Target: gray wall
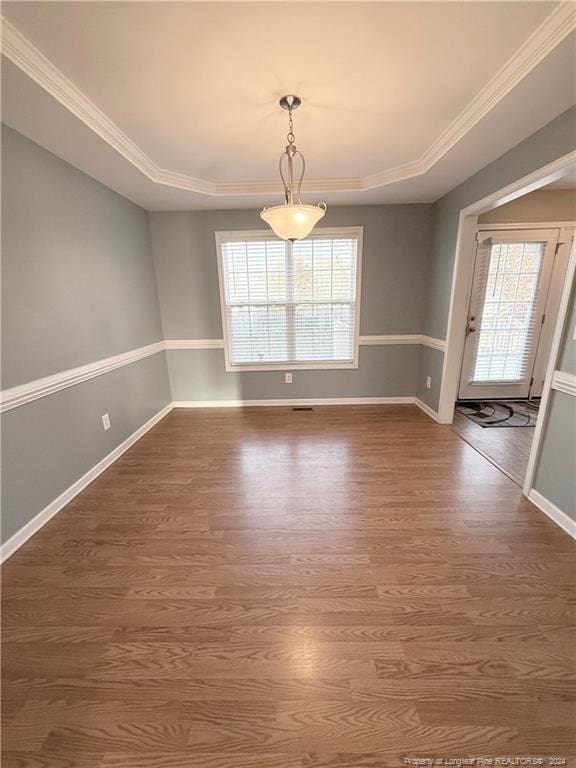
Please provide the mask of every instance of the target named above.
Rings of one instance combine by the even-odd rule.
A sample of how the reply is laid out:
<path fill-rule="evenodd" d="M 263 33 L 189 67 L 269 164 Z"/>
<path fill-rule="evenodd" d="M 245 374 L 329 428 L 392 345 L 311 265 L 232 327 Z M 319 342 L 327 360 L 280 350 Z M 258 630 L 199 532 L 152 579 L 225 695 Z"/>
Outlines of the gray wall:
<path fill-rule="evenodd" d="M 533 488 L 576 522 L 576 397 L 557 391 L 553 391 L 542 443 L 540 456 L 535 475 Z"/>
<path fill-rule="evenodd" d="M 2 388 L 7 388 L 162 340 L 162 332 L 146 212 L 3 125 L 2 140 L 2 252 Z M 9 537 L 171 400 L 165 358 L 163 353 L 5 413 L 2 418 L 3 473 L 2 540 Z M 104 433 L 100 417 L 108 411 L 113 427 Z"/>
<path fill-rule="evenodd" d="M 3 333 L 3 389 L 162 340 L 162 333 L 146 212 L 5 126 L 2 136 L 3 283 L 2 329 Z"/>
<path fill-rule="evenodd" d="M 426 205 L 331 207 L 321 225 L 328 226 L 364 226 L 361 317 L 360 330 L 362 335 L 420 334 L 423 328 L 431 229 L 431 205 Z M 294 371 L 294 384 L 285 385 L 283 372 L 227 373 L 224 368 L 223 350 L 181 350 L 168 352 L 168 359 L 173 398 L 179 400 L 262 399 L 340 397 L 370 397 L 414 395 L 420 362 L 420 346 L 399 346 L 361 347 L 359 369 L 350 371 Z M 219 230 L 267 229 L 256 211 L 160 212 L 149 215 L 165 339 L 222 339 L 222 333 L 216 251 L 214 233 Z"/>
<path fill-rule="evenodd" d="M 535 474 L 534 487 L 537 491 L 576 521 L 576 397 L 557 391 L 553 391 L 546 421 L 540 455 Z M 576 375 L 576 342 L 573 338 L 576 325 L 576 286 L 571 299 L 571 310 L 565 329 L 558 366 L 558 370 Z"/>
<path fill-rule="evenodd" d="M 172 350 L 167 353 L 173 399 L 177 401 L 202 400 L 270 400 L 292 398 L 393 397 L 413 396 L 420 363 L 420 347 L 416 345 L 360 347 L 359 369 L 337 370 L 297 370 L 293 372 L 293 384 L 284 384 L 284 371 L 248 372 L 224 372 L 224 350 Z"/>
<path fill-rule="evenodd" d="M 162 353 L 123 367 L 2 414 L 2 542 L 6 540 L 160 410 L 170 399 L 165 358 Z M 108 412 L 113 426 L 106 432 L 102 429 L 101 414 Z"/>
<path fill-rule="evenodd" d="M 550 122 L 540 130 L 457 187 L 434 204 L 433 233 L 424 327 L 424 334 L 442 339 L 446 338 L 447 325 L 459 216 L 460 210 L 567 153 L 576 149 L 576 106 Z M 425 388 L 426 367 L 422 365 L 418 385 L 418 396 L 436 410 L 438 406 L 438 398 L 433 396 L 432 391 Z M 441 370 L 443 352 L 430 350 L 436 360 L 430 365 L 435 371 Z"/>
<path fill-rule="evenodd" d="M 416 385 L 416 394 L 419 399 L 435 411 L 437 411 L 440 393 L 444 355 L 442 351 L 433 348 L 423 347 L 422 349 L 418 374 Z M 431 387 L 428 389 L 426 385 L 428 375 L 431 379 Z"/>

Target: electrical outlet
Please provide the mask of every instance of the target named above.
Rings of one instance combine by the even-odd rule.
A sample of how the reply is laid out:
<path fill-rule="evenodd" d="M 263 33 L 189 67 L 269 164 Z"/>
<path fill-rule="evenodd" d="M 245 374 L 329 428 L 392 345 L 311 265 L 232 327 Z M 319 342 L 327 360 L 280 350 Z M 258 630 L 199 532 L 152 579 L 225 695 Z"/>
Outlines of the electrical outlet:
<path fill-rule="evenodd" d="M 293 377 L 292 373 L 285 373 L 285 383 L 290 384 L 291 384 L 293 380 Z"/>
<path fill-rule="evenodd" d="M 105 431 L 109 430 L 111 427 L 111 423 L 110 418 L 108 413 L 107 413 L 102 416 L 102 421 L 103 427 Z"/>
<path fill-rule="evenodd" d="M 427 376 L 426 381 L 426 386 L 429 390 L 431 387 L 431 385 L 432 381 L 430 376 Z"/>

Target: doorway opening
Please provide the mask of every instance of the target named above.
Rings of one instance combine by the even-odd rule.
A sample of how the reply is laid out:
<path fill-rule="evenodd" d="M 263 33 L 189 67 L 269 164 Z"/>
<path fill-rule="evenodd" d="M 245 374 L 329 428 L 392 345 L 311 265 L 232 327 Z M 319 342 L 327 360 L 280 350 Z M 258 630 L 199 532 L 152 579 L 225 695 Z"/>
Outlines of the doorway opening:
<path fill-rule="evenodd" d="M 454 407 L 453 429 L 465 440 L 522 487 L 526 477 L 560 309 L 576 227 L 576 173 L 572 172 L 546 186 L 484 213 L 477 218 L 472 265 L 467 294 L 466 319 Z"/>

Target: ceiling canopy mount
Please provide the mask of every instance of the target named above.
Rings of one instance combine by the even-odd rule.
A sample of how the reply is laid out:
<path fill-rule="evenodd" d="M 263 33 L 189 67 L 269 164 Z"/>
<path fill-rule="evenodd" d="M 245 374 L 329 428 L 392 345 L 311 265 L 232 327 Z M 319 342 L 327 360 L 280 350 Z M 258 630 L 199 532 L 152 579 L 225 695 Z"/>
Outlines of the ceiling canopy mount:
<path fill-rule="evenodd" d="M 281 107 L 286 110 L 292 111 L 299 108 L 301 105 L 301 100 L 298 96 L 292 95 L 285 95 L 278 101 Z"/>

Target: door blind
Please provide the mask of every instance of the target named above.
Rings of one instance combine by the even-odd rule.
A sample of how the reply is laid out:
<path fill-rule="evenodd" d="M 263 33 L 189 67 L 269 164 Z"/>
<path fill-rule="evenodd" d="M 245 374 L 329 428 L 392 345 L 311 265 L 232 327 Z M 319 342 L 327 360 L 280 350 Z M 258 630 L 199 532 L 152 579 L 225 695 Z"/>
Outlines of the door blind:
<path fill-rule="evenodd" d="M 527 376 L 530 363 L 533 338 L 541 318 L 535 316 L 539 296 L 541 275 L 546 242 L 499 242 L 489 238 L 482 242 L 479 251 L 481 276 L 477 283 L 479 293 L 474 298 L 478 313 L 475 323 L 476 329 L 475 361 L 472 381 L 476 383 L 509 382 L 523 381 Z"/>
<path fill-rule="evenodd" d="M 356 279 L 358 264 L 358 236 L 317 235 L 292 243 L 265 236 L 220 241 L 223 287 L 223 318 L 227 330 L 229 363 L 238 366 L 334 363 L 352 363 L 355 355 L 356 319 Z"/>

